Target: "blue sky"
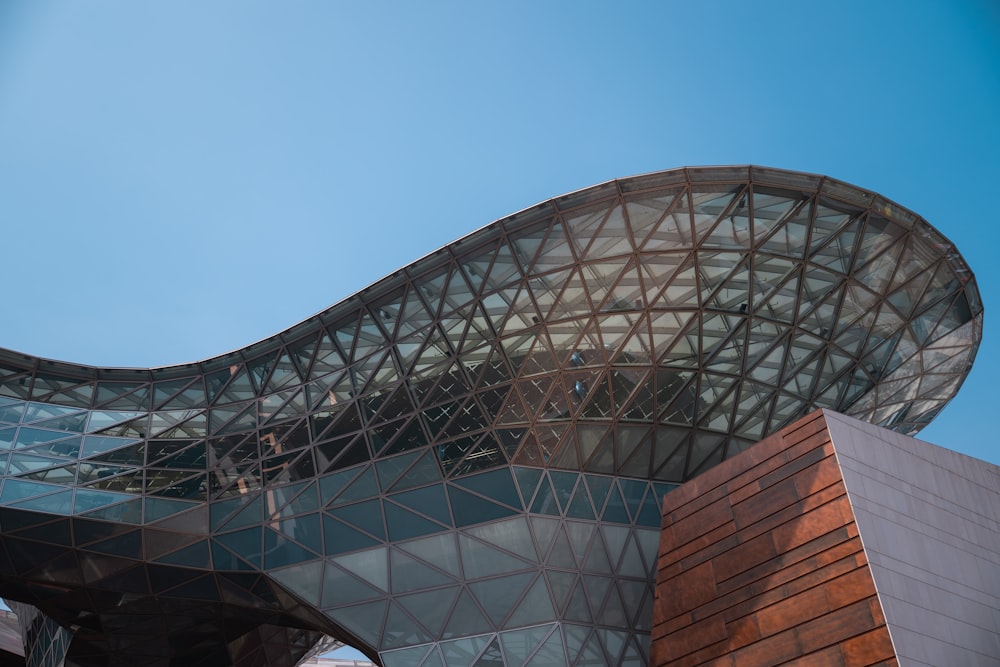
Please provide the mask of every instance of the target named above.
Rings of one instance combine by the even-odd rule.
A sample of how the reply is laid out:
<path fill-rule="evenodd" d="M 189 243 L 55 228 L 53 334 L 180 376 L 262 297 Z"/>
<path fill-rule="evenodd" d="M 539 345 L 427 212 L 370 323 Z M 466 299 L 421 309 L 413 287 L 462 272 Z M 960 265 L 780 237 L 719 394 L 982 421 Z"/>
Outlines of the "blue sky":
<path fill-rule="evenodd" d="M 3 267 L 0 345 L 31 354 L 98 365 L 147 366 L 186 362 L 222 353 L 275 333 L 477 227 L 556 195 L 617 177 L 686 165 L 751 163 L 822 173 L 879 192 L 924 216 L 957 244 L 976 274 L 987 308 L 985 335 L 976 365 L 959 396 L 921 437 L 1000 464 L 994 421 L 1000 345 L 993 323 L 1000 292 L 1000 215 L 995 202 L 1000 175 L 1000 5 L 982 1 L 715 2 L 212 2 L 11 1 L 0 4 L 0 215 Z"/>
<path fill-rule="evenodd" d="M 687 165 L 751 163 L 822 173 L 880 192 L 923 215 L 957 244 L 977 275 L 987 309 L 986 335 L 975 367 L 962 392 L 923 437 L 1000 463 L 991 416 L 1000 355 L 990 313 L 1000 289 L 996 192 L 1000 174 L 1000 8 L 991 2 L 796 2 L 472 3 L 214 2 L 131 3 L 96 0 L 88 3 L 12 2 L 0 4 L 0 212 L 4 273 L 1 345 L 36 355 L 98 365 L 155 366 L 206 358 L 272 335 L 468 231 L 553 196 L 616 177 Z"/>

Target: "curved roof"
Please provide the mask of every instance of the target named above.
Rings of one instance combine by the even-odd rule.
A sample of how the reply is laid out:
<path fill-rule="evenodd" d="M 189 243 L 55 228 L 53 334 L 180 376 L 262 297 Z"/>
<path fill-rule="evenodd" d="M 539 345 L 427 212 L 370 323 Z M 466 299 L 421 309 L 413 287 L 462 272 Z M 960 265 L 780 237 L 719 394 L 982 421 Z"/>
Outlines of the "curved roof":
<path fill-rule="evenodd" d="M 4 595 L 38 606 L 54 646 L 71 638 L 76 651 L 116 655 L 133 665 L 232 645 L 282 647 L 294 663 L 324 631 L 365 651 L 412 663 L 412 645 L 436 641 L 474 643 L 495 632 L 557 662 L 563 662 L 557 607 L 540 570 L 605 587 L 617 579 L 637 616 L 626 615 L 619 595 L 587 597 L 578 582 L 571 603 L 640 660 L 651 594 L 662 497 L 671 487 L 819 406 L 911 433 L 929 421 L 957 391 L 974 356 L 981 332 L 982 307 L 969 269 L 948 241 L 917 216 L 874 194 L 823 177 L 756 167 L 679 169 L 615 181 L 557 198 L 479 229 L 273 338 L 203 362 L 156 369 L 99 369 L 0 351 L 0 505 Z"/>
<path fill-rule="evenodd" d="M 331 455 L 315 463 L 314 474 L 432 443 L 446 477 L 511 463 L 681 481 L 816 407 L 826 407 L 912 435 L 931 420 L 954 395 L 970 367 L 981 335 L 982 307 L 971 271 L 952 244 L 919 216 L 878 195 L 825 177 L 758 166 L 678 169 L 612 181 L 547 201 L 481 228 L 272 338 L 203 362 L 153 369 L 105 369 L 46 360 L 7 351 L 0 353 L 0 422 L 33 424 L 38 430 L 76 419 L 81 433 L 114 438 L 199 441 L 241 432 L 327 445 Z M 197 497 L 226 492 L 206 482 Z"/>

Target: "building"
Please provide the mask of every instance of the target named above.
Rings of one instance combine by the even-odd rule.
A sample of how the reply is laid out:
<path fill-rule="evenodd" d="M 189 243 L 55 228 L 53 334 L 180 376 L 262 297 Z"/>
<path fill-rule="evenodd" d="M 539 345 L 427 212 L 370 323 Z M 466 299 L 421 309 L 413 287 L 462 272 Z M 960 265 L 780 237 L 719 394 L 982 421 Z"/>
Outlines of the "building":
<path fill-rule="evenodd" d="M 294 665 L 325 637 L 355 646 L 386 667 L 474 665 L 648 665 L 662 499 L 666 493 L 821 407 L 905 434 L 915 433 L 941 410 L 962 384 L 981 337 L 982 307 L 972 274 L 953 246 L 920 217 L 877 195 L 825 177 L 753 166 L 673 170 L 605 183 L 540 204 L 476 231 L 272 338 L 204 362 L 154 369 L 102 369 L 0 352 L 0 447 L 9 452 L 0 498 L 0 594 L 16 603 L 32 665 Z"/>
<path fill-rule="evenodd" d="M 653 645 L 653 665 L 735 664 L 744 667 L 792 663 L 816 665 L 943 665 L 1000 666 L 1000 467 L 834 413 L 816 411 L 667 495 Z"/>

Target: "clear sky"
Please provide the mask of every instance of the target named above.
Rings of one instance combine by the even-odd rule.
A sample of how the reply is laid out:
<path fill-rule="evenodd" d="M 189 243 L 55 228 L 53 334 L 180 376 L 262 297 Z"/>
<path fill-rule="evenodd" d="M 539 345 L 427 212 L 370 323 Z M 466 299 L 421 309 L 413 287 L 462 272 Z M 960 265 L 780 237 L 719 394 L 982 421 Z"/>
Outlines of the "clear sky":
<path fill-rule="evenodd" d="M 1000 355 L 991 315 L 1000 293 L 1000 210 L 995 203 L 1000 172 L 1000 5 L 989 0 L 870 2 L 404 2 L 60 2 L 11 0 L 0 4 L 0 215 L 3 276 L 0 345 L 31 354 L 97 365 L 156 366 L 207 358 L 276 333 L 473 229 L 551 197 L 616 177 L 687 165 L 752 163 L 822 173 L 880 192 L 924 216 L 957 244 L 976 274 L 988 312 L 978 362 L 962 391 L 923 437 L 1000 463 L 993 420 Z"/>
<path fill-rule="evenodd" d="M 977 363 L 959 396 L 921 437 L 1000 464 L 996 420 L 1000 374 L 1000 341 L 993 323 L 1000 312 L 1000 4 L 989 0 L 604 2 L 293 2 L 173 0 L 169 2 L 8 0 L 0 4 L 0 217 L 2 264 L 0 345 L 31 354 L 96 365 L 156 366 L 207 358 L 276 333 L 473 229 L 551 197 L 609 179 L 684 165 L 751 163 L 821 173 L 879 192 L 922 215 L 956 243 L 976 274 L 986 306 L 985 334 Z"/>

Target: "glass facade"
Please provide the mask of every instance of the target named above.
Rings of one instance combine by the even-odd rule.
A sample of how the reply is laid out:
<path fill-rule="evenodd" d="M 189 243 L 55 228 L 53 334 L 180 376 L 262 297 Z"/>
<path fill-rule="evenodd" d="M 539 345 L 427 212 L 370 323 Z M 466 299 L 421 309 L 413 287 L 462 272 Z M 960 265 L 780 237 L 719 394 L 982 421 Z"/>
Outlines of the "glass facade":
<path fill-rule="evenodd" d="M 951 243 L 918 216 L 872 193 L 820 176 L 752 166 L 674 170 L 610 182 L 546 202 L 480 229 L 273 338 L 204 362 L 149 370 L 92 368 L 0 351 L 0 527 L 0 594 L 34 607 L 71 632 L 65 664 L 167 665 L 172 655 L 203 665 L 293 665 L 325 634 L 361 649 L 388 667 L 478 665 L 646 665 L 661 498 L 668 490 L 820 406 L 911 435 L 929 422 L 956 393 L 975 355 L 982 328 L 982 307 L 972 274 Z"/>

